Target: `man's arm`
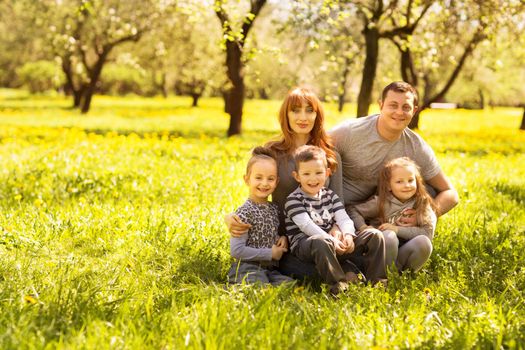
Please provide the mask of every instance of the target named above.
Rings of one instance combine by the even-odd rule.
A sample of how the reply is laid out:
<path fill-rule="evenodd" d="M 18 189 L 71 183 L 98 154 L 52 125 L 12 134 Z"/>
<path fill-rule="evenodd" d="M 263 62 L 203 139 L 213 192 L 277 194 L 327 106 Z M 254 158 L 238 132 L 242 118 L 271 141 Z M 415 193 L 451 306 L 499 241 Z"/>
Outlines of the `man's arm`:
<path fill-rule="evenodd" d="M 438 211 L 437 215 L 440 216 L 446 213 L 456 206 L 459 201 L 459 197 L 457 192 L 451 183 L 442 170 L 436 175 L 425 182 L 427 182 L 430 185 L 438 192 L 435 198 L 435 202 L 438 207 Z"/>

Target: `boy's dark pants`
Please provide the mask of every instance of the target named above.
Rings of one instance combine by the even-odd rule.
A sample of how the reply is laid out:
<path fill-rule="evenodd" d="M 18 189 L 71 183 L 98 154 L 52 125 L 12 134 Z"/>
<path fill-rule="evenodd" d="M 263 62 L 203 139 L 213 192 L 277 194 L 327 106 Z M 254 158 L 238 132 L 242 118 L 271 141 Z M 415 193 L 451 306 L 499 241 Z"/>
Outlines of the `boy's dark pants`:
<path fill-rule="evenodd" d="M 293 276 L 297 278 L 314 277 L 318 274 L 324 282 L 331 284 L 345 280 L 345 264 L 341 265 L 345 260 L 349 260 L 364 270 L 365 277 L 373 283 L 386 278 L 385 261 L 385 244 L 383 236 L 375 231 L 369 231 L 365 230 L 358 233 L 354 240 L 355 248 L 352 253 L 339 256 L 336 255 L 333 243 L 330 239 L 322 236 L 310 237 L 301 240 L 294 249 L 292 254 L 287 254 L 280 262 L 280 271 L 285 274 Z"/>

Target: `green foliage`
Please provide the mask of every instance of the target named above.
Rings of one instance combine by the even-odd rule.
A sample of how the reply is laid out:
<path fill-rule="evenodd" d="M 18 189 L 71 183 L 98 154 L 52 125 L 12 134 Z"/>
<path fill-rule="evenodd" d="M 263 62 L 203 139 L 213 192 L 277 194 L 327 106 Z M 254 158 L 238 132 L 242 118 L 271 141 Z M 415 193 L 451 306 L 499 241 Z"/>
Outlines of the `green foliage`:
<path fill-rule="evenodd" d="M 62 98 L 32 97 L 13 91 L 0 91 L 0 229 L 0 349 L 56 348 L 164 348 L 256 349 L 267 348 L 320 349 L 347 348 L 523 348 L 525 341 L 525 259 L 522 253 L 525 247 L 525 134 L 517 130 L 521 114 L 519 109 L 497 109 L 490 111 L 427 111 L 422 115 L 421 133 L 434 148 L 442 166 L 462 196 L 460 205 L 439 220 L 431 259 L 419 275 L 391 275 L 387 289 L 353 285 L 348 294 L 334 301 L 322 288 L 298 285 L 276 288 L 224 285 L 229 264 L 228 237 L 221 218 L 244 201 L 247 193 L 241 177 L 251 148 L 277 135 L 279 101 L 247 101 L 243 137 L 223 138 L 228 122 L 219 99 L 203 99 L 201 108 L 189 108 L 189 98 L 156 99 L 99 97 L 88 119 L 67 108 L 70 103 Z M 334 105 L 326 105 L 329 127 L 348 116 L 335 113 Z"/>
<path fill-rule="evenodd" d="M 23 85 L 27 87 L 31 93 L 40 93 L 52 90 L 57 90 L 64 84 L 65 80 L 64 76 L 57 62 L 41 60 L 39 61 L 26 63 L 17 70 L 17 74 Z"/>
<path fill-rule="evenodd" d="M 99 91 L 104 94 L 117 95 L 123 95 L 131 93 L 142 95 L 146 95 L 151 94 L 153 88 L 150 81 L 143 70 L 137 68 L 132 66 L 120 64 L 107 64 L 102 73 Z"/>

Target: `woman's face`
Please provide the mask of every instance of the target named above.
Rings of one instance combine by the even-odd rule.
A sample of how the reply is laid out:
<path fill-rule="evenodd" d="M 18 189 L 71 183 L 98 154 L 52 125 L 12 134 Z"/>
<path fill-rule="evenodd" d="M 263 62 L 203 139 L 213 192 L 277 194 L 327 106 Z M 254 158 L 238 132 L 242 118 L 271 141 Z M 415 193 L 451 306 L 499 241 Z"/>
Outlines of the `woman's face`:
<path fill-rule="evenodd" d="M 306 134 L 308 135 L 312 131 L 317 115 L 312 106 L 310 106 L 304 99 L 301 103 L 301 106 L 296 106 L 292 107 L 292 109 L 288 111 L 288 122 L 290 127 L 294 134 L 304 135 Z"/>

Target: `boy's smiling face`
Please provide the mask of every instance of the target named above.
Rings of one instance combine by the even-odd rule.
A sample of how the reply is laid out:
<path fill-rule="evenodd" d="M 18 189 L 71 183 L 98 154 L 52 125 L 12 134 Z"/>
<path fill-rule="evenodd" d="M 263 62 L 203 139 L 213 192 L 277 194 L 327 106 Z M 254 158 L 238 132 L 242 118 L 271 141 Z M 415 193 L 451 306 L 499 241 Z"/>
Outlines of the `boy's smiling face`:
<path fill-rule="evenodd" d="M 324 160 L 316 158 L 305 162 L 299 162 L 297 171 L 293 171 L 293 175 L 297 182 L 299 182 L 303 191 L 310 196 L 314 196 L 318 194 L 322 187 L 324 187 L 326 180 L 330 174 L 330 171 L 327 167 Z"/>

